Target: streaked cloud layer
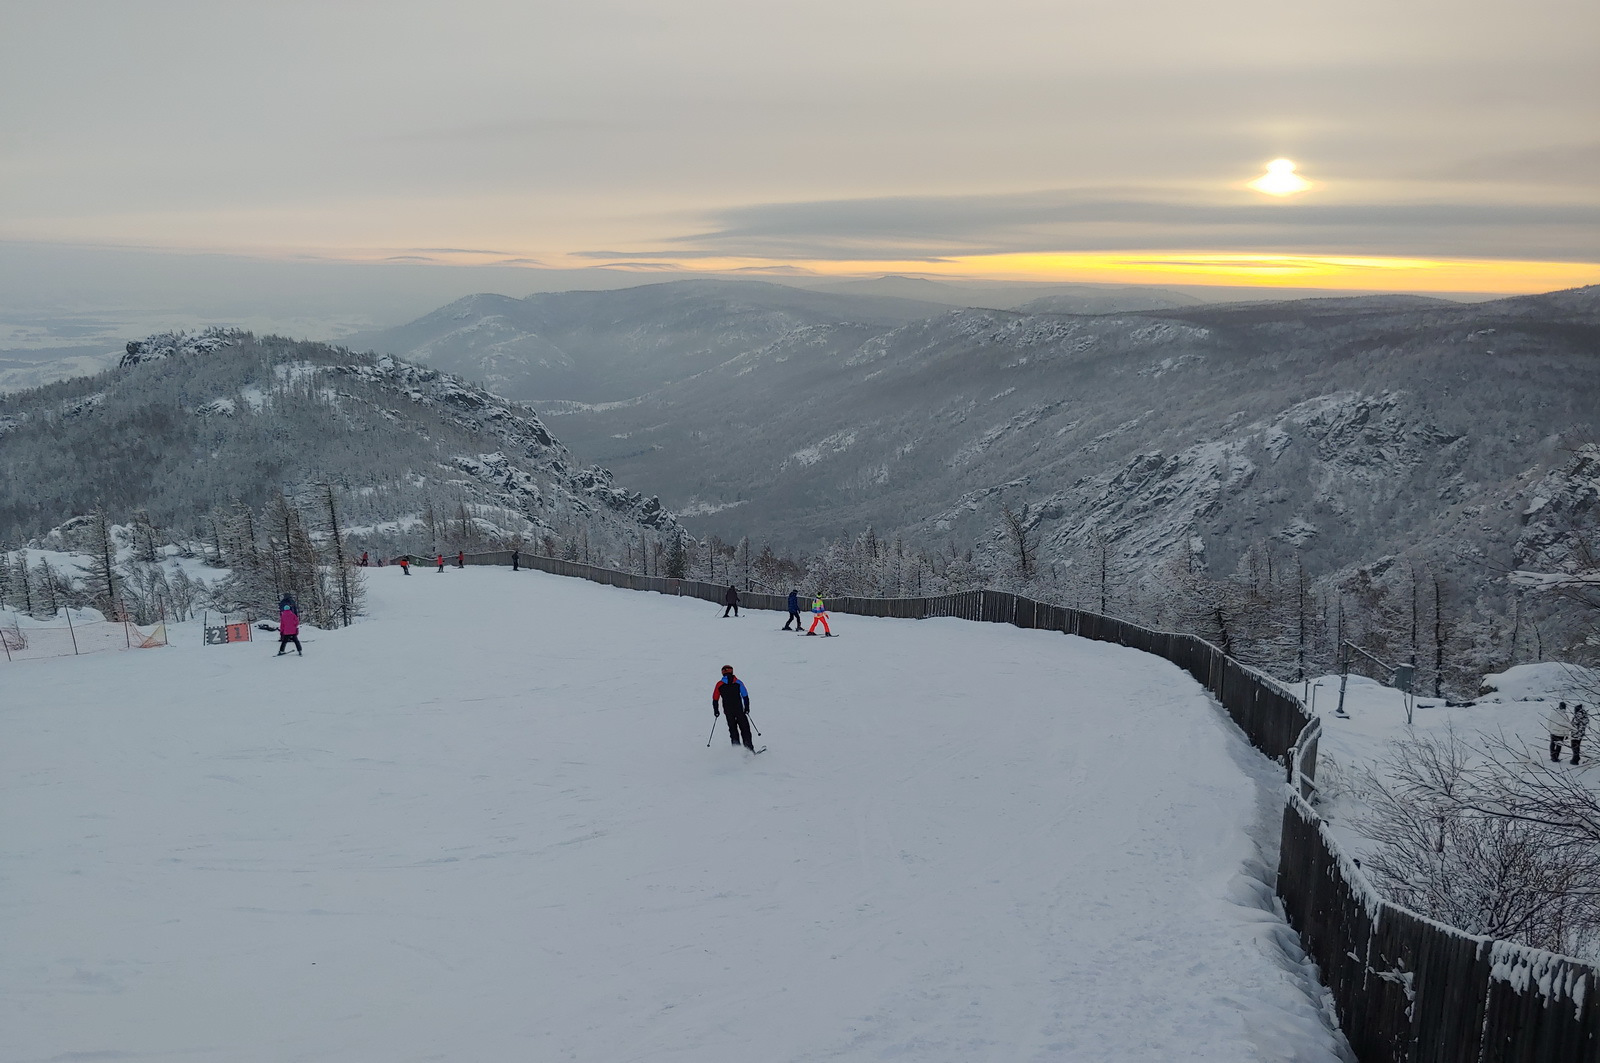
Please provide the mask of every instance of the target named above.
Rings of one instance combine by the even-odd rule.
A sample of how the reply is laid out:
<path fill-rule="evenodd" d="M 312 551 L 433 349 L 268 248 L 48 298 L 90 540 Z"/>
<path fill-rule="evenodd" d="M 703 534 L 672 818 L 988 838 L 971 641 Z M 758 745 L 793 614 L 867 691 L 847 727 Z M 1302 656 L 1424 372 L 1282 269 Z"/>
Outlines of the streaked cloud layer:
<path fill-rule="evenodd" d="M 1600 258 L 1600 7 L 1580 0 L 1378 2 L 1311 6 L 1241 0 L 1066 4 L 1031 0 L 760 3 L 707 0 L 565 3 L 294 2 L 247 6 L 161 0 L 56 3 L 6 6 L 0 26 L 0 240 L 171 248 L 377 261 L 466 261 L 556 267 L 603 263 L 842 270 L 882 263 L 974 263 L 1111 254 L 1273 255 L 1503 262 L 1500 291 L 1533 285 L 1524 263 L 1556 263 L 1575 277 Z M 1270 158 L 1291 157 L 1315 187 L 1292 200 L 1268 200 L 1245 187 Z"/>

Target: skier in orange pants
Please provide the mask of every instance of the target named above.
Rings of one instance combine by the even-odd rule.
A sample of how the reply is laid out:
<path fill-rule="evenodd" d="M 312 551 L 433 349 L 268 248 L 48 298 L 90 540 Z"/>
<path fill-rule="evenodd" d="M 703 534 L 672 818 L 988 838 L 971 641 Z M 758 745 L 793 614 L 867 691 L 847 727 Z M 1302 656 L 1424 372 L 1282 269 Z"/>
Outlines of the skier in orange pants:
<path fill-rule="evenodd" d="M 814 598 L 811 609 L 815 617 L 806 635 L 816 635 L 816 628 L 819 623 L 823 626 L 825 637 L 831 637 L 831 632 L 823 599 L 819 595 Z"/>

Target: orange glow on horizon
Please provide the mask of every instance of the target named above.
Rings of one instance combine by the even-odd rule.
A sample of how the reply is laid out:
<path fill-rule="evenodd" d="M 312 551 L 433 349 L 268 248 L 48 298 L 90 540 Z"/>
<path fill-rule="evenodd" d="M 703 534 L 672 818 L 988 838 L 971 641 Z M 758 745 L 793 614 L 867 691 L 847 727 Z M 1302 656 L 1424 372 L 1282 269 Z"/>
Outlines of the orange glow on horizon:
<path fill-rule="evenodd" d="M 338 247 L 291 247 L 243 249 L 158 248 L 146 246 L 136 249 L 177 254 L 216 254 L 285 262 L 418 265 L 635 272 L 645 284 L 653 275 L 740 274 L 780 281 L 786 278 L 868 278 L 891 274 L 963 281 L 1250 287 L 1499 295 L 1531 294 L 1600 284 L 1600 262 L 1344 255 L 1308 253 L 1262 253 L 1171 250 L 1011 253 L 946 256 L 934 259 L 777 259 L 744 257 L 676 258 L 656 252 L 642 259 L 577 257 L 548 249 L 530 252 Z"/>
<path fill-rule="evenodd" d="M 1152 251 L 1117 253 L 1088 252 L 1009 254 L 953 257 L 930 261 L 902 260 L 854 261 L 821 260 L 784 263 L 747 259 L 705 259 L 661 264 L 672 271 L 767 274 L 778 280 L 785 274 L 849 277 L 906 274 L 938 278 L 1030 282 L 1152 284 L 1327 288 L 1337 290 L 1527 294 L 1600 284 L 1600 263 L 1359 256 Z M 642 268 L 642 277 L 657 271 L 653 268 Z"/>

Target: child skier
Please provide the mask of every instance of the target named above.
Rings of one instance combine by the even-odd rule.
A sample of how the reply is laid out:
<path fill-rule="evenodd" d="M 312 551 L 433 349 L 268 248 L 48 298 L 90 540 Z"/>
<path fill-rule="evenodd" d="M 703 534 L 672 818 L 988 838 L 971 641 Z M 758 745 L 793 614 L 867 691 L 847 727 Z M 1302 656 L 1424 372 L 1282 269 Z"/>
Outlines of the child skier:
<path fill-rule="evenodd" d="M 298 635 L 299 619 L 295 610 L 292 606 L 292 599 L 286 596 L 285 601 L 280 611 L 280 646 L 277 656 L 285 655 L 288 643 L 293 642 L 298 655 L 304 655 Z"/>
<path fill-rule="evenodd" d="M 815 635 L 818 622 L 823 626 L 825 637 L 831 637 L 831 631 L 828 620 L 827 613 L 822 597 L 818 594 L 814 599 L 811 607 L 814 618 L 806 635 Z"/>

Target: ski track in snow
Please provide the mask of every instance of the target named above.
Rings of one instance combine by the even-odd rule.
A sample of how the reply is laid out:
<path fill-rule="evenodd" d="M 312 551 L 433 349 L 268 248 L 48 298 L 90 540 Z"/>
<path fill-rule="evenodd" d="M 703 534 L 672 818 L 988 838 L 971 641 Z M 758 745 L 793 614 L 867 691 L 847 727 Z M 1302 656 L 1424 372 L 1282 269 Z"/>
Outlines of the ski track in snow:
<path fill-rule="evenodd" d="M 837 640 L 792 636 L 773 612 L 722 620 L 720 606 L 530 573 L 370 569 L 371 617 L 343 632 L 304 630 L 306 657 L 274 659 L 275 641 L 204 648 L 194 624 L 175 627 L 173 648 L 22 663 L 0 670 L 0 1020 L 7 1063 L 66 1059 L 730 1061 L 1330 1061 L 1348 1058 L 1268 889 L 1280 778 L 1187 675 L 1151 655 L 1054 634 L 950 620 L 907 622 L 836 615 Z M 766 755 L 731 750 L 721 721 L 708 750 L 711 688 L 726 661 L 746 680 Z"/>

